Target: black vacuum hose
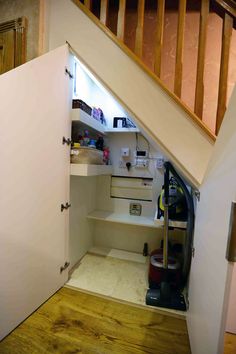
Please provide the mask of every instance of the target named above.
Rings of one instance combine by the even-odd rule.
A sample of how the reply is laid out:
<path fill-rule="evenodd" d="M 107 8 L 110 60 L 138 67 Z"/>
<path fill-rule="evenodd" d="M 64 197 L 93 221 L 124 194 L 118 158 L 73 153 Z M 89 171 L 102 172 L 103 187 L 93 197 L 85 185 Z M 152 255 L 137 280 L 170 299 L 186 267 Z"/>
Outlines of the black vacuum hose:
<path fill-rule="evenodd" d="M 181 286 L 183 287 L 186 285 L 188 278 L 190 270 L 192 255 L 193 240 L 194 228 L 194 207 L 192 195 L 190 193 L 186 185 L 173 166 L 170 162 L 165 162 L 164 165 L 166 169 L 170 171 L 179 185 L 183 191 L 186 198 L 187 206 L 188 210 L 186 236 L 184 247 L 184 257 L 182 269 L 182 282 Z"/>

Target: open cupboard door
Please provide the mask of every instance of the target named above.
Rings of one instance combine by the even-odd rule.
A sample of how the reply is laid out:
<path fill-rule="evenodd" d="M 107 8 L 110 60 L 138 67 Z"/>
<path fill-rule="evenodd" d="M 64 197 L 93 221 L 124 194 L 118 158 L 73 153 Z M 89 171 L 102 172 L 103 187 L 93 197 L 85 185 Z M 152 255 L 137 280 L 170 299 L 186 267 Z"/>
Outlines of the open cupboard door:
<path fill-rule="evenodd" d="M 195 255 L 192 262 L 189 286 L 189 302 L 190 306 L 187 315 L 188 330 L 190 339 L 192 354 L 223 354 L 224 334 L 226 326 L 227 305 L 229 298 L 229 289 L 232 266 L 226 259 L 226 251 L 229 231 L 231 208 L 232 201 L 236 201 L 236 123 L 235 115 L 236 107 L 236 87 L 231 97 L 227 112 L 214 149 L 213 154 L 200 190 L 200 201 L 197 205 L 196 213 L 194 241 L 195 251 Z"/>
<path fill-rule="evenodd" d="M 67 269 L 62 270 L 67 260 L 68 224 L 68 210 L 61 211 L 61 205 L 69 201 L 69 165 L 70 147 L 62 143 L 62 137 L 70 137 L 70 86 L 71 80 L 65 72 L 69 62 L 69 52 L 66 45 L 0 76 L 0 130 L 1 140 L 0 159 L 1 163 L 0 202 L 0 213 L 1 217 L 0 236 L 0 339 L 4 337 L 60 288 L 65 282 L 68 276 Z"/>

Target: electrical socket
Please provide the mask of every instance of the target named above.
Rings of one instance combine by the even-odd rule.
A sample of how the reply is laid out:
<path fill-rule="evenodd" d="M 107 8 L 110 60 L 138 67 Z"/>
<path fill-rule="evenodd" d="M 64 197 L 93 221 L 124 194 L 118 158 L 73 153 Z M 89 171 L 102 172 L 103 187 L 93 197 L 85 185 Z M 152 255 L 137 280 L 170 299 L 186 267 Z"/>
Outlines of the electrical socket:
<path fill-rule="evenodd" d="M 162 169 L 164 165 L 164 158 L 162 157 L 158 157 L 156 161 L 156 168 L 158 169 Z"/>
<path fill-rule="evenodd" d="M 149 162 L 147 159 L 143 159 L 137 158 L 136 161 L 135 167 L 138 168 L 148 168 Z"/>

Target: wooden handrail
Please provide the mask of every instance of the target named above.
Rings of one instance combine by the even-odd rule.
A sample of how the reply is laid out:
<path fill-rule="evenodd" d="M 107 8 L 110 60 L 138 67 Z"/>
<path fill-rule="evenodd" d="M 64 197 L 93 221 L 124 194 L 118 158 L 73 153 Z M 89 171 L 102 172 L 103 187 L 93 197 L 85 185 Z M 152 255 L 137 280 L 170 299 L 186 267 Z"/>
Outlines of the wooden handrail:
<path fill-rule="evenodd" d="M 231 0 L 214 0 L 214 2 L 220 6 L 224 12 L 228 13 L 231 17 L 235 19 L 236 17 L 236 5 L 235 1 Z"/>
<path fill-rule="evenodd" d="M 143 50 L 144 23 L 145 9 L 145 0 L 137 0 L 137 23 L 134 52 L 136 57 L 132 54 L 132 59 L 142 66 L 148 74 L 155 78 L 160 86 L 185 109 L 195 122 L 204 118 L 205 95 L 204 88 L 204 71 L 206 58 L 207 24 L 208 24 L 209 10 L 215 9 L 219 15 L 223 18 L 224 24 L 223 29 L 219 87 L 216 123 L 216 133 L 218 133 L 226 108 L 228 76 L 228 69 L 230 50 L 230 40 L 232 32 L 232 28 L 236 25 L 236 5 L 234 0 L 201 0 L 201 6 L 198 47 L 196 82 L 194 104 L 194 114 L 181 100 L 183 64 L 184 38 L 187 0 L 179 0 L 177 33 L 175 63 L 174 86 L 174 93 L 164 85 L 162 81 L 156 79 L 161 77 L 161 63 L 163 48 L 163 35 L 165 23 L 165 0 L 158 0 L 157 13 L 157 25 L 154 48 L 153 69 L 154 73 L 149 70 L 142 62 L 138 61 L 137 57 L 142 58 Z M 84 0 L 84 6 L 80 0 L 71 0 L 77 5 L 98 25 L 103 24 L 102 30 L 131 57 L 131 52 L 123 43 L 125 39 L 126 6 L 131 4 L 125 0 L 119 0 L 119 6 L 117 22 L 117 39 L 106 26 L 108 19 L 108 14 L 109 0 L 100 0 L 100 21 L 99 24 L 90 11 L 93 0 Z M 211 132 L 210 136 L 214 139 L 215 135 Z M 211 130 L 203 128 L 206 132 Z M 206 127 L 202 121 L 202 127 Z"/>
<path fill-rule="evenodd" d="M 84 0 L 84 5 L 89 9 L 91 9 L 91 0 Z"/>
<path fill-rule="evenodd" d="M 221 17 L 224 22 L 225 13 L 226 14 L 233 18 L 233 28 L 236 29 L 236 4 L 234 0 L 211 0 L 211 11 L 215 12 L 217 15 Z"/>

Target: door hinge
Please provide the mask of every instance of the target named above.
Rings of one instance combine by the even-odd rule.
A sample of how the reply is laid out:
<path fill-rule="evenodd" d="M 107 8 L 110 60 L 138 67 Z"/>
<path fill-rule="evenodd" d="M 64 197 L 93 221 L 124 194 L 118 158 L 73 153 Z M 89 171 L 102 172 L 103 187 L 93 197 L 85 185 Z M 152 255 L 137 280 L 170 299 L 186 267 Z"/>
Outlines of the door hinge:
<path fill-rule="evenodd" d="M 195 254 L 195 249 L 196 248 L 192 247 L 192 258 L 194 258 Z"/>
<path fill-rule="evenodd" d="M 65 144 L 69 145 L 68 146 L 72 144 L 72 140 L 69 138 L 66 139 L 63 135 L 62 142 L 63 146 Z"/>
<path fill-rule="evenodd" d="M 67 74 L 71 80 L 72 79 L 74 78 L 74 77 L 72 73 L 71 73 L 67 67 L 65 67 L 65 74 Z"/>
<path fill-rule="evenodd" d="M 61 204 L 61 212 L 63 212 L 63 210 L 66 210 L 71 207 L 71 203 L 70 205 L 68 202 L 64 205 L 65 204 Z"/>
<path fill-rule="evenodd" d="M 69 267 L 70 263 L 68 261 L 66 262 L 65 262 L 64 266 L 61 266 L 60 269 L 60 273 L 61 273 Z"/>
<path fill-rule="evenodd" d="M 194 193 L 199 203 L 200 199 L 200 191 L 199 190 L 195 190 Z"/>

